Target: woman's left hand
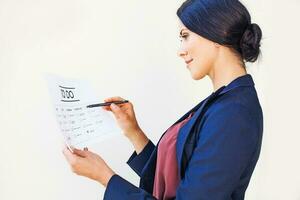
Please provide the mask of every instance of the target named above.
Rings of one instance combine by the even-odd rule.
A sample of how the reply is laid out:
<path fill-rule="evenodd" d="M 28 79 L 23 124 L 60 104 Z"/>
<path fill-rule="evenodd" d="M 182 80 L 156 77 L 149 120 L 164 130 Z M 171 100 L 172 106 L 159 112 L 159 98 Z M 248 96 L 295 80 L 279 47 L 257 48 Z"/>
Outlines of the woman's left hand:
<path fill-rule="evenodd" d="M 80 150 L 72 147 L 73 153 L 66 147 L 63 149 L 63 153 L 71 167 L 72 171 L 78 175 L 87 177 L 94 180 L 99 182 L 101 184 L 106 187 L 111 177 L 115 174 L 113 171 L 105 162 L 100 156 L 87 150 L 87 148 L 84 149 L 86 150 Z"/>

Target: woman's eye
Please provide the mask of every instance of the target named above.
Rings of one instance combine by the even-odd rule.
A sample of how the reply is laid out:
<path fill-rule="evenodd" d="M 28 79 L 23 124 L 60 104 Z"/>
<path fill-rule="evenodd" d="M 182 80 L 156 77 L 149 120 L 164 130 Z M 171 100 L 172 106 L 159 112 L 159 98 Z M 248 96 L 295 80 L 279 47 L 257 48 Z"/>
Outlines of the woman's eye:
<path fill-rule="evenodd" d="M 179 37 L 185 39 L 189 36 L 187 35 L 182 35 Z M 181 39 L 179 40 L 182 41 Z"/>

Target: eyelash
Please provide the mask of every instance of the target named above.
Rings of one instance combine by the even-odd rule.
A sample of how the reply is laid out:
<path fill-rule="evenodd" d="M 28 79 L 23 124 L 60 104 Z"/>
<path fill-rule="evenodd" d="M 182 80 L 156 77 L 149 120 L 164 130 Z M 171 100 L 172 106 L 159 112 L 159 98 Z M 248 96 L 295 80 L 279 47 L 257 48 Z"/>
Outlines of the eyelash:
<path fill-rule="evenodd" d="M 185 39 L 189 36 L 187 34 L 185 35 L 181 35 L 180 38 L 184 38 Z M 181 41 L 182 41 L 182 40 L 181 39 Z"/>

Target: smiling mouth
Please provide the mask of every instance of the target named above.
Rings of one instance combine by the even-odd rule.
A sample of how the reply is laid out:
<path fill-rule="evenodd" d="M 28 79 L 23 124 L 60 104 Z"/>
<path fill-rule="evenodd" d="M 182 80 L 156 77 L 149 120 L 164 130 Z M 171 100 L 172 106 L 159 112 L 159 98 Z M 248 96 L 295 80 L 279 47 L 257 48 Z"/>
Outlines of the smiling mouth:
<path fill-rule="evenodd" d="M 189 59 L 191 60 L 186 61 L 185 60 L 186 64 L 188 64 L 193 61 L 193 59 Z"/>

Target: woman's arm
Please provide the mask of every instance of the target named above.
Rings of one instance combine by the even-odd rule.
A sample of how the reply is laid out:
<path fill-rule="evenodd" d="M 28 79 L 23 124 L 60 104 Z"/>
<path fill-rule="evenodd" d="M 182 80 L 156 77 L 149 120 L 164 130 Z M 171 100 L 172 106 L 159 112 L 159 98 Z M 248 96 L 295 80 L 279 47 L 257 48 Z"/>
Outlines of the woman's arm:
<path fill-rule="evenodd" d="M 149 140 L 146 136 L 144 132 L 140 129 L 139 129 L 135 131 L 130 134 L 128 134 L 127 138 L 128 138 L 134 147 L 135 151 L 137 155 L 141 152 L 142 152 L 142 151 L 149 141 Z"/>
<path fill-rule="evenodd" d="M 137 154 L 139 154 L 144 148 L 149 141 L 149 140 L 143 131 L 142 131 L 137 122 L 133 106 L 134 105 L 130 102 L 126 103 L 117 105 L 116 104 L 112 104 L 109 106 L 103 106 L 102 108 L 107 111 L 111 111 L 113 114 L 115 118 L 117 123 L 122 130 L 124 134 L 130 141 L 132 143 Z M 126 99 L 124 99 L 118 96 L 105 99 L 104 102 L 118 101 L 122 101 Z"/>

